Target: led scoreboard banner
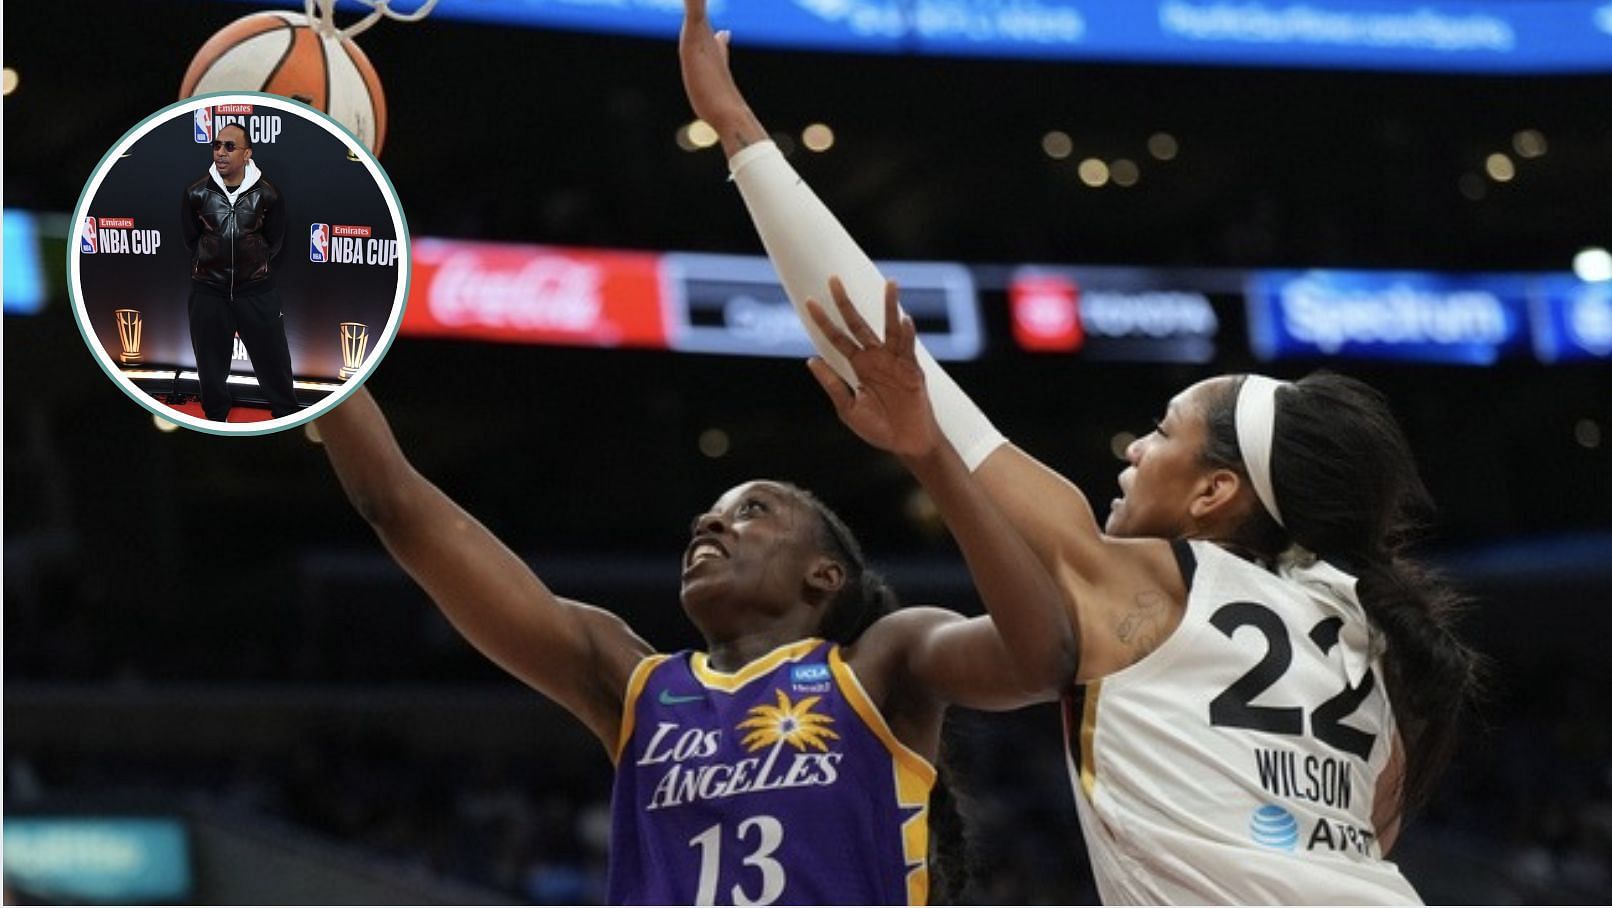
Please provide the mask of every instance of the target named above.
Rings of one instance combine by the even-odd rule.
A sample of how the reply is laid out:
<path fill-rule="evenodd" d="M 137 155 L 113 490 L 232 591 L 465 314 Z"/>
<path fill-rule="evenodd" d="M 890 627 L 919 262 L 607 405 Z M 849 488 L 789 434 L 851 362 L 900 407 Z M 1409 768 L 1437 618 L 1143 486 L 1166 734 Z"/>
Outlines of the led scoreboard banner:
<path fill-rule="evenodd" d="M 1432 0 L 1410 4 L 1399 0 L 836 0 L 710 0 L 710 15 L 742 44 L 884 53 L 1011 57 L 1080 61 L 1266 67 L 1331 68 L 1488 74 L 1612 72 L 1612 0 Z M 680 0 L 440 0 L 431 17 L 675 39 L 682 14 Z M 418 7 L 418 0 L 398 0 L 400 12 Z M 338 9 L 367 11 L 347 0 Z"/>

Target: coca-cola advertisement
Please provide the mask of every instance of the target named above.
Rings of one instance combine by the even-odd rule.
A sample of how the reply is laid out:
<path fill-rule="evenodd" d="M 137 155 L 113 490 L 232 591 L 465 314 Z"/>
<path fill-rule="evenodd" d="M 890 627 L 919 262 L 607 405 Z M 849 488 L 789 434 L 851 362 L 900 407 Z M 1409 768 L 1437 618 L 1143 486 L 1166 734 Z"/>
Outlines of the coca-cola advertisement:
<path fill-rule="evenodd" d="M 504 342 L 609 347 L 666 347 L 659 254 L 431 239 L 416 240 L 409 300 L 401 330 L 404 334 Z"/>

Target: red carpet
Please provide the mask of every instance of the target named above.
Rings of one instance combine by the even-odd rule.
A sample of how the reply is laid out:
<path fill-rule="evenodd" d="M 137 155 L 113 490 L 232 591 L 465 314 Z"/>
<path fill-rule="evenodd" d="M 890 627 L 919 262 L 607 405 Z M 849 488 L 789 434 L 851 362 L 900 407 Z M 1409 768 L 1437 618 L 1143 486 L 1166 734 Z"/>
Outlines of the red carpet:
<path fill-rule="evenodd" d="M 232 408 L 226 421 L 230 423 L 242 423 L 266 421 L 272 418 L 272 413 L 266 409 L 236 406 Z M 163 403 L 171 408 L 200 419 L 206 418 L 199 401 L 192 400 L 187 402 L 176 405 Z"/>

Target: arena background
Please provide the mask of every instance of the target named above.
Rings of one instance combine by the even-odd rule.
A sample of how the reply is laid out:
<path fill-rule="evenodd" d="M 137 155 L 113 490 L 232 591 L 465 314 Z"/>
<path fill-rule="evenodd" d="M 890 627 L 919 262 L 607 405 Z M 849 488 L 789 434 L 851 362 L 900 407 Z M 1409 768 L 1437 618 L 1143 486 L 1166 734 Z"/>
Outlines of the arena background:
<path fill-rule="evenodd" d="M 1501 76 L 1010 61 L 751 49 L 739 35 L 734 67 L 764 123 L 793 137 L 816 120 L 833 126 L 834 148 L 792 160 L 878 259 L 965 263 L 978 283 L 984 350 L 952 370 L 1009 436 L 1106 502 L 1114 488 L 1116 435 L 1143 430 L 1171 393 L 1203 375 L 1255 367 L 1293 376 L 1320 362 L 1375 383 L 1393 399 L 1441 509 L 1424 551 L 1477 599 L 1466 629 L 1495 663 L 1488 701 L 1433 803 L 1405 833 L 1395 855 L 1429 902 L 1604 902 L 1612 898 L 1612 686 L 1603 643 L 1612 633 L 1612 379 L 1605 360 L 1545 363 L 1523 346 L 1483 366 L 1314 357 L 1260 364 L 1237 310 L 1212 293 L 1221 330 L 1209 361 L 1138 362 L 1025 352 L 1015 338 L 1010 287 L 1021 263 L 1211 270 L 1210 281 L 1269 267 L 1554 275 L 1584 246 L 1607 244 L 1612 212 L 1612 65 L 1589 75 Z M 110 141 L 172 98 L 190 55 L 216 28 L 253 7 L 197 0 L 63 1 L 5 7 L 5 63 L 20 79 L 4 101 L 6 277 L 28 266 L 9 245 L 30 222 L 39 229 L 44 292 L 34 315 L 5 315 L 5 800 L 8 877 L 29 819 L 86 822 L 57 842 L 108 841 L 174 872 L 144 879 L 154 900 L 323 903 L 589 901 L 600 896 L 610 769 L 594 741 L 564 714 L 503 676 L 459 640 L 346 504 L 321 452 L 297 432 L 247 439 L 162 432 L 91 364 L 60 284 L 71 205 Z M 697 642 L 676 604 L 677 564 L 689 519 L 733 482 L 756 475 L 800 480 L 841 511 L 908 600 L 978 609 L 957 555 L 899 467 L 848 436 L 797 359 L 686 354 L 625 338 L 550 346 L 415 337 L 401 336 L 370 384 L 413 462 L 517 550 L 560 593 L 610 606 L 666 650 Z M 386 85 L 391 123 L 383 157 L 416 237 L 610 250 L 629 264 L 665 251 L 753 255 L 760 249 L 717 151 L 683 151 L 673 139 L 690 118 L 667 40 L 501 27 L 434 17 L 416 25 L 382 24 L 359 38 Z M 948 745 L 976 845 L 971 901 L 1074 903 L 1095 899 L 1063 773 L 1054 709 L 956 718 Z M 1136 186 L 1087 188 L 1074 171 L 1086 151 L 1142 161 Z M 1485 157 L 1537 129 L 1550 149 L 1502 183 L 1484 176 Z M 1162 129 L 1180 141 L 1174 161 L 1154 163 L 1144 142 Z M 1042 150 L 1048 131 L 1065 130 L 1081 151 L 1060 161 Z M 22 848 L 45 874 L 53 853 Z"/>

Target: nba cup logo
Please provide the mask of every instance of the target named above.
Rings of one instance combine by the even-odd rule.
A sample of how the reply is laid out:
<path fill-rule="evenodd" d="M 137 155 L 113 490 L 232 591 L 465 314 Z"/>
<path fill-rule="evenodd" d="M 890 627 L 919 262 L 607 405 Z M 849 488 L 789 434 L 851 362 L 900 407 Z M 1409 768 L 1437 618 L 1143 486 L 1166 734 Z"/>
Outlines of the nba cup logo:
<path fill-rule="evenodd" d="M 338 378 L 344 381 L 356 374 L 362 364 L 366 351 L 368 338 L 367 325 L 355 322 L 341 322 L 340 327 L 340 337 L 343 365 L 338 371 Z"/>
<path fill-rule="evenodd" d="M 193 138 L 196 143 L 209 143 L 213 140 L 212 108 L 204 108 L 195 110 L 193 116 Z"/>
<path fill-rule="evenodd" d="M 329 225 L 325 223 L 312 223 L 310 229 L 310 246 L 309 253 L 311 262 L 328 262 Z"/>
<path fill-rule="evenodd" d="M 142 319 L 140 311 L 132 309 L 117 309 L 114 313 L 116 320 L 118 335 L 121 351 L 119 357 L 120 362 L 126 365 L 141 364 L 141 341 Z"/>
<path fill-rule="evenodd" d="M 81 237 L 80 251 L 84 254 L 93 254 L 97 252 L 98 246 L 96 217 L 86 216 Z"/>

